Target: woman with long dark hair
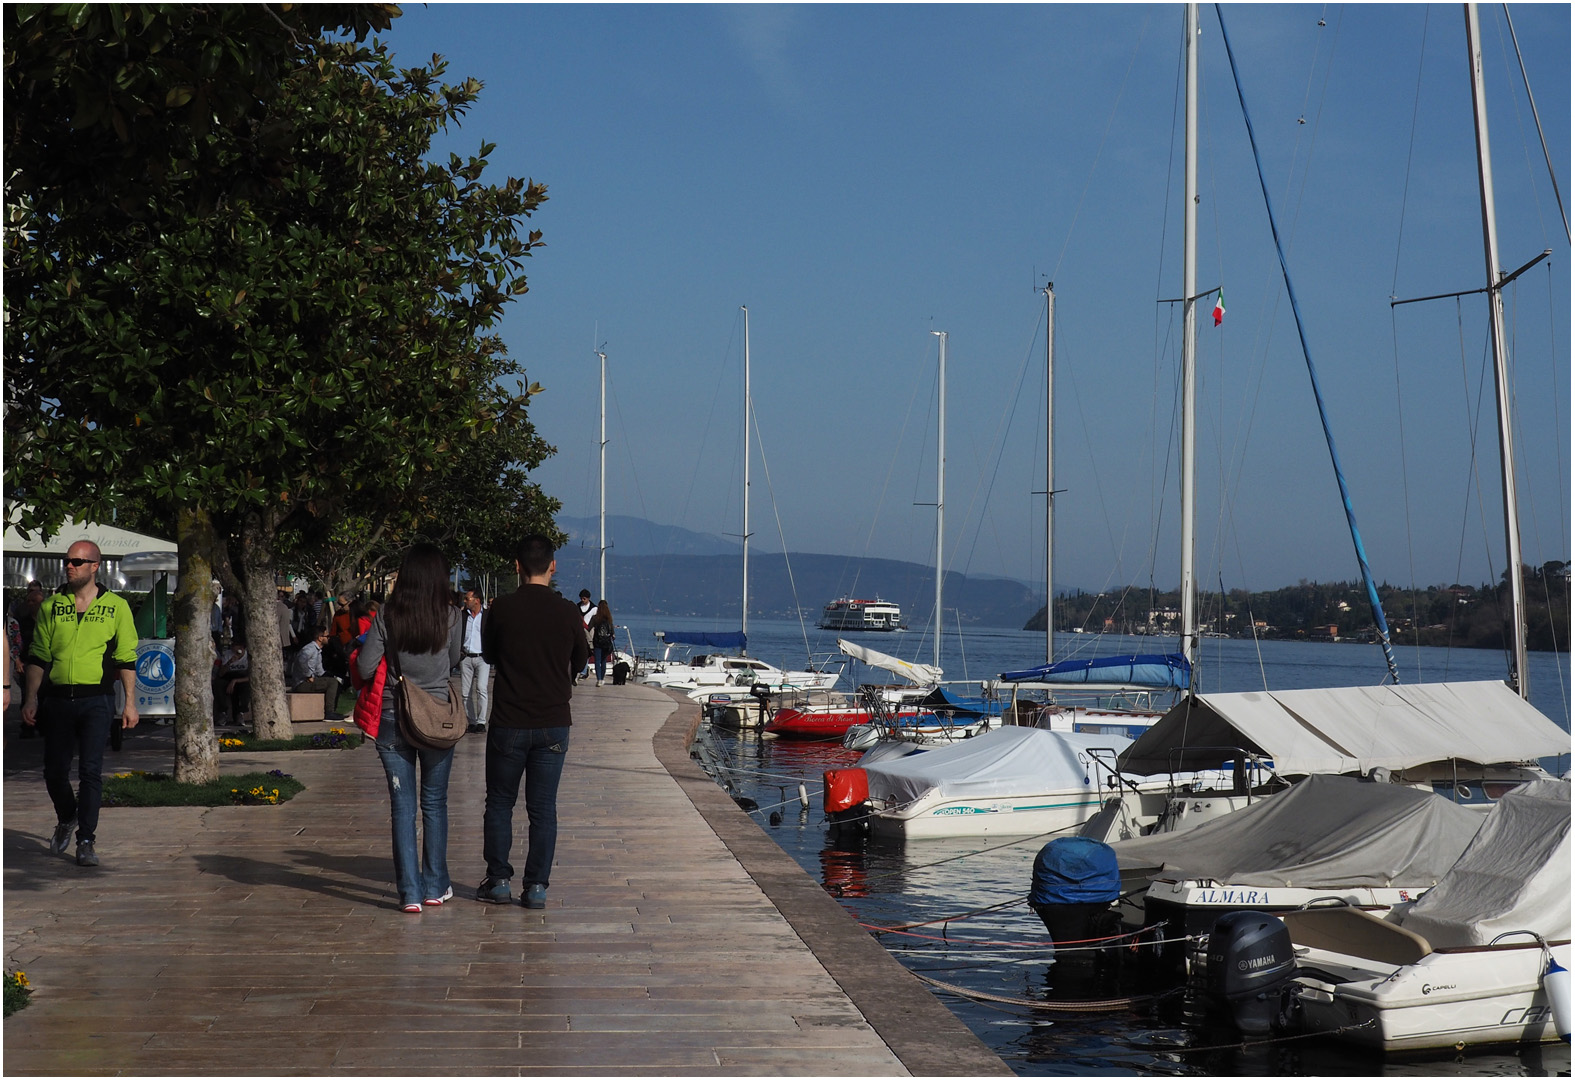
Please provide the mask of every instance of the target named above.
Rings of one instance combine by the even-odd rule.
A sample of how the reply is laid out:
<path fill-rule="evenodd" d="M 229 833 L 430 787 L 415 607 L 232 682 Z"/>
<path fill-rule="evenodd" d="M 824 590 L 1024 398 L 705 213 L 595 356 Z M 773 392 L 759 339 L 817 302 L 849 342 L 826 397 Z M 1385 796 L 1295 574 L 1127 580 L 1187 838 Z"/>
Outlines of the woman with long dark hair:
<path fill-rule="evenodd" d="M 604 598 L 599 603 L 589 622 L 591 642 L 594 651 L 596 686 L 601 686 L 606 676 L 606 669 L 615 648 L 615 626 L 608 601 Z"/>
<path fill-rule="evenodd" d="M 454 748 L 432 750 L 415 747 L 404 738 L 395 715 L 396 681 L 385 677 L 387 653 L 395 653 L 401 676 L 440 700 L 447 701 L 449 672 L 460 662 L 462 646 L 460 612 L 450 604 L 449 567 L 440 549 L 422 542 L 408 549 L 387 603 L 371 621 L 355 665 L 363 684 L 357 702 L 354 721 L 374 740 L 387 777 L 391 808 L 394 865 L 402 911 L 418 915 L 425 906 L 439 906 L 454 896 L 446 860 L 448 824 L 446 795 Z M 418 770 L 422 842 L 418 862 L 416 813 Z"/>

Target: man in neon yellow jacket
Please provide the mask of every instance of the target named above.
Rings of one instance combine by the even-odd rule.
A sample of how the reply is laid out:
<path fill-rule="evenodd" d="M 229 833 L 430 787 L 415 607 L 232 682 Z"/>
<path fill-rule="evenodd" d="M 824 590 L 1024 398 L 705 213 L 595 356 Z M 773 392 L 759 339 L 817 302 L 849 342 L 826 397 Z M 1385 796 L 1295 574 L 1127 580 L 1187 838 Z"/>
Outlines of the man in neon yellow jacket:
<path fill-rule="evenodd" d="M 95 580 L 102 554 L 95 543 L 84 540 L 71 544 L 65 558 L 66 582 L 40 609 L 29 657 L 22 720 L 25 725 L 40 724 L 45 740 L 44 778 L 58 817 L 49 848 L 53 854 L 64 854 L 74 828 L 77 833 L 76 863 L 81 866 L 97 866 L 96 828 L 102 797 L 102 766 L 114 712 L 114 683 L 118 677 L 125 689 L 126 702 L 120 718 L 125 729 L 135 728 L 139 718 L 134 702 L 137 635 L 128 603 Z M 70 785 L 70 767 L 80 742 L 78 793 Z"/>

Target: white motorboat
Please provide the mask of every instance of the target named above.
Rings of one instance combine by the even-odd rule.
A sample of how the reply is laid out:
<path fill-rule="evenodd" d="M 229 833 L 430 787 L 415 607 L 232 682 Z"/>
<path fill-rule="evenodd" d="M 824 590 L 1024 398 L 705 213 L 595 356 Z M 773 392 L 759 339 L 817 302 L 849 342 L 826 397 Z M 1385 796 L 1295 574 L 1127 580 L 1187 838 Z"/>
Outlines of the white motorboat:
<path fill-rule="evenodd" d="M 1114 759 L 1127 741 L 1117 736 L 1097 736 L 1005 726 L 947 745 L 880 761 L 868 754 L 856 768 L 827 771 L 824 808 L 833 822 L 866 822 L 875 833 L 911 839 L 942 837 L 1071 833 L 1101 808 L 1113 777 Z"/>
<path fill-rule="evenodd" d="M 746 700 L 755 686 L 766 687 L 772 694 L 797 690 L 829 690 L 835 685 L 840 671 L 784 670 L 743 654 L 747 639 L 743 633 L 691 633 L 670 631 L 663 634 L 666 645 L 663 656 L 636 679 L 641 683 L 680 691 L 695 700 L 704 702 L 712 695 L 725 691 Z M 685 647 L 740 649 L 738 654 L 709 652 L 682 654 L 674 651 Z"/>
<path fill-rule="evenodd" d="M 1244 909 L 1279 913 L 1330 899 L 1378 913 L 1416 899 L 1436 884 L 1466 849 L 1484 821 L 1482 814 L 1418 788 L 1319 774 L 1302 780 L 1283 792 L 1257 799 L 1253 805 L 1183 833 L 1160 833 L 1112 844 L 1126 880 L 1138 875 L 1150 881 L 1144 898 L 1145 924 L 1166 923 L 1165 937 L 1207 933 L 1223 913 Z"/>
<path fill-rule="evenodd" d="M 1570 965 L 1570 791 L 1568 782 L 1549 780 L 1526 785 L 1507 794 L 1491 811 L 1473 842 L 1433 889 L 1416 902 L 1393 909 L 1386 920 L 1357 910 L 1315 908 L 1282 916 L 1296 952 L 1301 1023 L 1306 1029 L 1387 1051 L 1421 1051 L 1569 1038 L 1568 969 Z M 1558 972 L 1550 969 L 1550 960 L 1563 970 L 1563 1002 L 1559 1003 Z"/>

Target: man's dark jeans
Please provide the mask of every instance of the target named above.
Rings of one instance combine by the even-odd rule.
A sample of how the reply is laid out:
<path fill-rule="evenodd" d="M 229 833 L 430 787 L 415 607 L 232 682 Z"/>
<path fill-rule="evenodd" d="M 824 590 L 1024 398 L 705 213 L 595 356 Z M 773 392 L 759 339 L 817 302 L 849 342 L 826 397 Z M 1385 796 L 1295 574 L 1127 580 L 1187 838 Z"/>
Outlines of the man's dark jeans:
<path fill-rule="evenodd" d="M 569 727 L 531 728 L 512 728 L 500 726 L 495 720 L 487 725 L 486 772 L 486 797 L 484 817 L 484 854 L 488 878 L 511 880 L 515 871 L 509 860 L 512 843 L 512 820 L 522 778 L 525 786 L 525 807 L 528 817 L 528 851 L 521 883 L 548 885 L 555 849 L 557 830 L 557 792 L 569 742 Z"/>
<path fill-rule="evenodd" d="M 102 772 L 104 755 L 113 721 L 114 695 L 106 694 L 76 699 L 42 698 L 39 703 L 38 725 L 44 736 L 44 779 L 60 823 L 78 820 L 77 841 L 94 842 L 102 797 Z M 79 779 L 80 795 L 74 791 L 70 782 L 71 763 L 80 742 Z"/>

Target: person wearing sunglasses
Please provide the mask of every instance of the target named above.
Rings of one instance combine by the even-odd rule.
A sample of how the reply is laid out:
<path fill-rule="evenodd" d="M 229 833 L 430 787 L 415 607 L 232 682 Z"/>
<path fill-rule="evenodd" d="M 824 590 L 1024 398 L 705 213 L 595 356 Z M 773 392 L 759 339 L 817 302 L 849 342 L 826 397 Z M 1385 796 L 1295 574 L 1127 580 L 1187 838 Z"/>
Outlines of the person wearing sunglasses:
<path fill-rule="evenodd" d="M 135 674 L 137 635 L 130 606 L 125 599 L 101 586 L 95 579 L 102 555 L 94 542 L 83 540 L 71 544 L 65 558 L 66 583 L 41 606 L 28 658 L 22 720 L 25 725 L 38 725 L 44 736 L 44 779 L 58 818 L 49 846 L 52 854 L 64 854 L 74 829 L 77 836 L 76 862 L 80 866 L 97 866 L 96 829 L 102 796 L 102 765 L 114 718 L 114 685 L 117 678 L 125 688 L 125 704 L 119 720 L 127 730 L 137 725 Z M 71 789 L 70 768 L 80 743 L 79 791 Z"/>

